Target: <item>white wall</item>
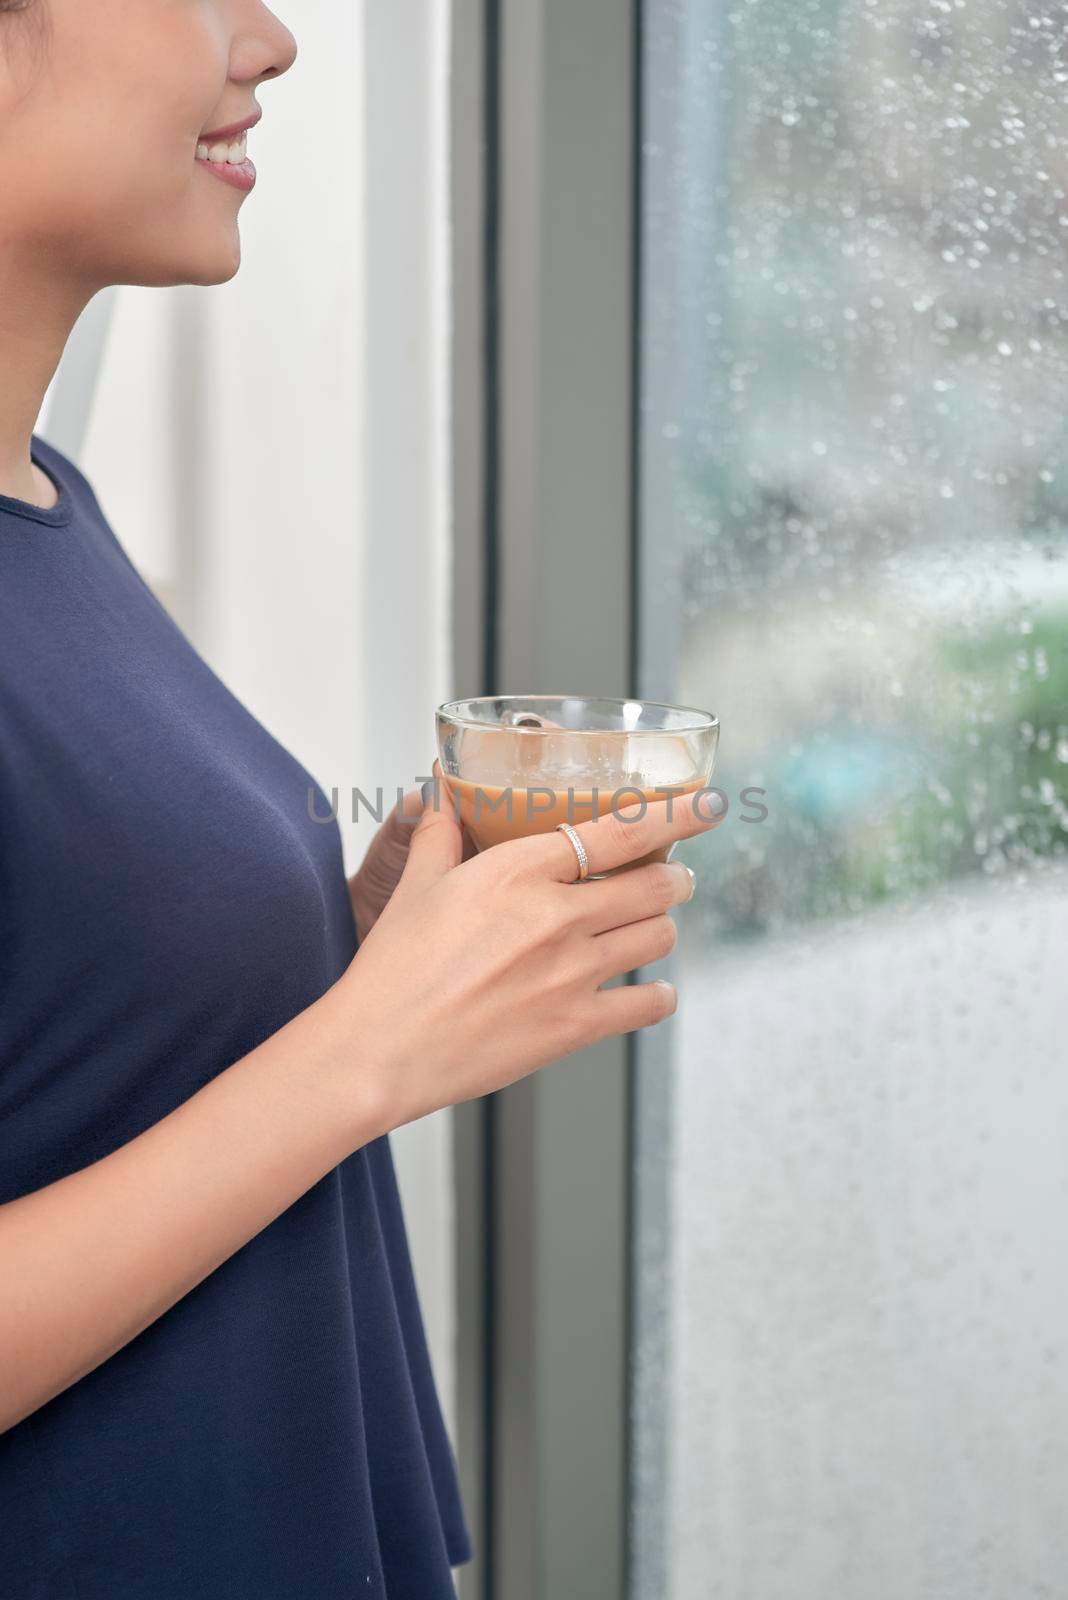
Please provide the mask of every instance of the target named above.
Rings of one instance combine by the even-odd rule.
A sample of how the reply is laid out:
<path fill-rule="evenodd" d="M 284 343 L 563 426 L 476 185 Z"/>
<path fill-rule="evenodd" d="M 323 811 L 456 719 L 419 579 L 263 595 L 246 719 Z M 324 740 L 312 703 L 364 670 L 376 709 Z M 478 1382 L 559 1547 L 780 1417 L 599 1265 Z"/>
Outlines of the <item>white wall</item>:
<path fill-rule="evenodd" d="M 258 93 L 265 116 L 249 138 L 259 182 L 242 209 L 243 267 L 230 283 L 210 288 L 120 289 L 81 462 L 130 554 L 216 672 L 327 789 L 339 787 L 348 872 L 356 869 L 375 825 L 368 817 L 354 827 L 344 800 L 353 788 L 394 790 L 429 772 L 434 753 L 433 707 L 449 694 L 449 578 L 447 183 L 447 6 L 444 0 L 414 0 L 393 8 L 304 0 L 298 11 L 277 7 L 297 38 L 300 56 L 289 75 Z M 449 1113 L 398 1130 L 393 1141 L 432 1354 L 450 1429 L 454 1419 L 454 1323 Z M 47 405 L 38 428 L 49 435 Z"/>

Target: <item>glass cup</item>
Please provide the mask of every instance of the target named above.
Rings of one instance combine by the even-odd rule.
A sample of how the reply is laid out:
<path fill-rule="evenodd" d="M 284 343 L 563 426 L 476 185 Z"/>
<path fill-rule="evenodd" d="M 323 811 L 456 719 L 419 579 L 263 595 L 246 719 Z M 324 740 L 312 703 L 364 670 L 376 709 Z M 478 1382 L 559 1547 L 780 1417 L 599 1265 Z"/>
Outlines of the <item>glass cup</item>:
<path fill-rule="evenodd" d="M 450 804 L 480 851 L 512 838 L 551 831 L 562 820 L 577 825 L 645 799 L 650 802 L 708 787 L 718 746 L 719 720 L 707 711 L 649 701 L 563 695 L 491 696 L 446 702 L 436 710 L 437 747 L 446 795 L 436 803 Z M 668 861 L 676 841 L 590 878 L 601 878 L 654 861 Z"/>

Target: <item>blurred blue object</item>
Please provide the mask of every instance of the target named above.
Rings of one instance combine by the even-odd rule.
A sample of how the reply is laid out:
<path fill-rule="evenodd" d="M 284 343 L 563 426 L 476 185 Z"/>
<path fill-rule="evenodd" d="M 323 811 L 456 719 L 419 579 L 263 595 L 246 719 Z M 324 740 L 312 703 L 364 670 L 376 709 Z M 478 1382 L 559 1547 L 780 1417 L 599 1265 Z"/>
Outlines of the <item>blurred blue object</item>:
<path fill-rule="evenodd" d="M 914 789 L 921 775 L 918 750 L 911 742 L 882 733 L 872 734 L 846 729 L 830 731 L 787 756 L 775 772 L 771 792 L 781 797 L 782 806 L 825 831 L 844 831 L 851 821 L 867 821 Z"/>

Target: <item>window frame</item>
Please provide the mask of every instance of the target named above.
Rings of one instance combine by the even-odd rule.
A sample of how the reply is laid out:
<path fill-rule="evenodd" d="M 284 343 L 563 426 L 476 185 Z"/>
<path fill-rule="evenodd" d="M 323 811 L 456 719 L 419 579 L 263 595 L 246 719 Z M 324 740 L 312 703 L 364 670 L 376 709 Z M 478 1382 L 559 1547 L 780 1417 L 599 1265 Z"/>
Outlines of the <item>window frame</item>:
<path fill-rule="evenodd" d="M 635 508 L 638 0 L 454 0 L 452 42 L 454 673 L 458 693 L 523 692 L 635 693 Z M 624 1599 L 627 1577 L 632 1112 L 635 1036 L 606 1040 L 456 1113 L 460 1469 L 477 1555 L 460 1579 L 464 1600 Z"/>

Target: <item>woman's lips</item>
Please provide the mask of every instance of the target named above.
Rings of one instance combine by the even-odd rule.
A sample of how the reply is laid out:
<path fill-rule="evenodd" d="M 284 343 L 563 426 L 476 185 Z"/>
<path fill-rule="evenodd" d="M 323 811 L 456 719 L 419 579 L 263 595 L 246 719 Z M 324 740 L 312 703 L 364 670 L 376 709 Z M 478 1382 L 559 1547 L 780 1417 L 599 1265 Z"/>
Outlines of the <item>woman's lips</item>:
<path fill-rule="evenodd" d="M 226 183 L 240 190 L 247 192 L 252 189 L 256 181 L 256 170 L 251 160 L 246 157 L 241 163 L 232 164 L 228 162 L 211 161 L 205 158 L 195 157 L 196 164 L 206 169 Z"/>

